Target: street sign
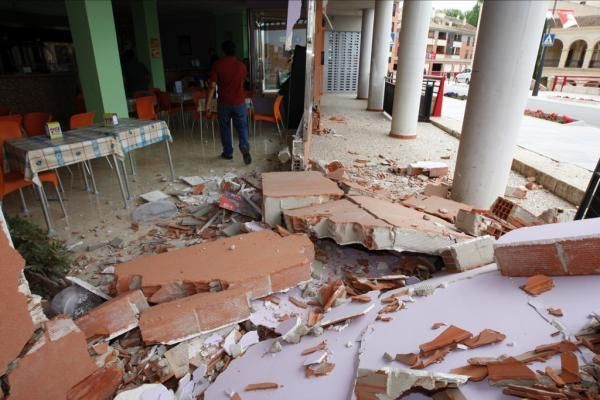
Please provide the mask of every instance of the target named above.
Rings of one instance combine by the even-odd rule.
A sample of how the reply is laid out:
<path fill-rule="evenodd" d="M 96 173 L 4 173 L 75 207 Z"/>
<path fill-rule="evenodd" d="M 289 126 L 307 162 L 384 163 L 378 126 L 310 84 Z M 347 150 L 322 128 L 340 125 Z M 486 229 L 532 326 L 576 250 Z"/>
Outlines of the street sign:
<path fill-rule="evenodd" d="M 554 44 L 555 34 L 553 33 L 545 33 L 543 37 L 542 46 L 545 47 L 552 47 Z"/>

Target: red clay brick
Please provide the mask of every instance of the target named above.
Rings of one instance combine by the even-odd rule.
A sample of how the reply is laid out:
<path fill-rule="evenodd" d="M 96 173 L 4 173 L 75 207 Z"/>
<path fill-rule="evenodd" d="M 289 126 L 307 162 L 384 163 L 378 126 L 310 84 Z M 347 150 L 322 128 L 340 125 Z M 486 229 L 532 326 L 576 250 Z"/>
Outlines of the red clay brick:
<path fill-rule="evenodd" d="M 598 249 L 600 245 L 600 218 L 535 226 L 518 229 L 508 233 L 497 241 L 495 247 L 495 257 L 499 268 L 504 275 L 513 276 L 529 276 L 537 274 L 554 275 L 577 275 L 600 274 L 600 253 Z"/>
<path fill-rule="evenodd" d="M 122 369 L 114 365 L 107 365 L 93 373 L 69 390 L 66 399 L 69 400 L 108 400 L 112 399 L 122 381 L 123 373 Z"/>
<path fill-rule="evenodd" d="M 2 293 L 2 301 L 0 301 L 0 314 L 4 323 L 0 323 L 0 336 L 2 339 L 0 342 L 0 375 L 4 374 L 9 363 L 13 361 L 19 354 L 24 346 L 30 338 L 34 330 L 33 323 L 28 309 L 26 296 L 18 290 L 20 274 L 25 264 L 25 262 L 18 252 L 11 247 L 2 229 L 0 229 L 0 270 L 2 274 L 0 281 L 0 293 Z"/>
<path fill-rule="evenodd" d="M 246 288 L 239 287 L 213 293 L 201 293 L 181 299 L 161 304 L 148 308 L 142 312 L 139 325 L 143 340 L 147 344 L 161 343 L 174 344 L 182 341 L 233 323 L 242 321 L 250 317 L 250 311 Z"/>
<path fill-rule="evenodd" d="M 97 368 L 93 360 L 88 354 L 85 336 L 70 319 L 59 317 L 45 323 L 45 332 L 27 354 L 18 360 L 17 367 L 8 375 L 8 383 L 10 387 L 10 400 L 49 399 L 65 399 L 68 391 L 75 385 L 93 373 Z"/>

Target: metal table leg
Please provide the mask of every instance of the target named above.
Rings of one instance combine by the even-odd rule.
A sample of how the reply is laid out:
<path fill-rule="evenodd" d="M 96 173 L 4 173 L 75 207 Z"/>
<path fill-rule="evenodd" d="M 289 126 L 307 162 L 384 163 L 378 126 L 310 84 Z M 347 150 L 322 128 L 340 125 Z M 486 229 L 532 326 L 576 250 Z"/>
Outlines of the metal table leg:
<path fill-rule="evenodd" d="M 121 175 L 121 172 L 118 165 L 118 161 L 116 155 L 114 154 L 112 155 L 115 168 L 113 169 L 115 169 L 117 176 L 124 204 L 124 208 L 127 209 L 128 207 L 127 200 L 123 183 Z"/>
<path fill-rule="evenodd" d="M 126 167 L 125 160 L 124 160 L 120 162 L 120 166 L 122 169 L 124 182 L 127 195 L 127 199 L 129 200 L 131 199 L 131 195 L 127 173 L 127 169 Z"/>
<path fill-rule="evenodd" d="M 134 155 L 133 151 L 131 151 L 127 154 L 129 155 L 130 163 L 132 174 L 132 176 L 136 176 L 137 175 L 136 173 L 135 164 Z"/>
<path fill-rule="evenodd" d="M 47 198 L 44 191 L 43 187 L 40 183 L 40 185 L 35 184 L 34 186 L 36 186 L 40 199 L 42 205 L 42 209 L 46 224 L 47 224 L 48 230 L 49 235 L 53 235 L 55 234 L 55 230 L 53 228 L 50 218 L 49 214 Z"/>
<path fill-rule="evenodd" d="M 89 187 L 89 182 L 87 177 L 87 173 L 83 162 L 79 164 L 81 169 L 82 174 L 84 179 L 85 185 L 85 191 L 87 192 L 91 192 L 90 185 Z"/>
<path fill-rule="evenodd" d="M 169 142 L 168 140 L 165 140 L 166 147 L 167 151 L 168 159 L 171 175 L 172 181 L 175 181 L 175 176 L 173 164 L 172 159 Z"/>
<path fill-rule="evenodd" d="M 29 215 L 30 213 L 25 200 L 23 190 L 21 189 L 18 190 L 19 193 L 22 205 L 22 210 L 23 214 Z"/>
<path fill-rule="evenodd" d="M 96 194 L 100 193 L 98 192 L 96 184 L 94 175 L 91 164 L 91 160 L 86 160 L 88 161 L 85 161 L 86 166 L 88 169 L 92 183 L 93 192 Z"/>

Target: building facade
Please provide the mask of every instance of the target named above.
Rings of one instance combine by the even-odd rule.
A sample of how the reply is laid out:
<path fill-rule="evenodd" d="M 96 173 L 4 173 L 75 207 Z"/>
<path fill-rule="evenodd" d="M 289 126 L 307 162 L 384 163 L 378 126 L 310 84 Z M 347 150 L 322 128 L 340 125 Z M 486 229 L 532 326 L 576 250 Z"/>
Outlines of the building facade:
<path fill-rule="evenodd" d="M 424 71 L 429 75 L 444 75 L 452 77 L 470 67 L 473 59 L 476 32 L 476 28 L 457 18 L 445 15 L 443 11 L 435 10 L 433 11 L 428 34 L 426 58 L 424 62 Z M 402 9 L 395 4 L 392 34 L 393 42 L 390 46 L 390 54 L 388 65 L 388 75 L 393 78 L 397 69 L 398 59 L 397 55 Z"/>

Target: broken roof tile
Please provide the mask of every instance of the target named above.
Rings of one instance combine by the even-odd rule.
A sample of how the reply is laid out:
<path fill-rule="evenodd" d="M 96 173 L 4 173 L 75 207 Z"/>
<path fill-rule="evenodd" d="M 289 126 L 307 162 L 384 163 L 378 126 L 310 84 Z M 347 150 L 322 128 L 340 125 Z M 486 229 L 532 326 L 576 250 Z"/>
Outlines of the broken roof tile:
<path fill-rule="evenodd" d="M 465 375 L 469 377 L 469 380 L 476 382 L 480 381 L 486 378 L 488 374 L 488 370 L 487 366 L 475 365 L 469 365 L 453 369 L 450 371 L 452 374 Z"/>
<path fill-rule="evenodd" d="M 544 275 L 535 275 L 528 278 L 526 284 L 521 287 L 524 291 L 531 295 L 536 296 L 541 294 L 554 288 L 554 281 L 550 278 Z"/>
<path fill-rule="evenodd" d="M 263 383 L 259 383 L 251 384 L 247 385 L 244 390 L 247 391 L 268 390 L 274 389 L 278 389 L 279 388 L 279 384 L 271 382 L 261 382 Z"/>
<path fill-rule="evenodd" d="M 310 264 L 314 258 L 314 245 L 305 235 L 292 235 L 284 238 L 272 231 L 266 230 L 217 240 L 147 257 L 141 257 L 115 267 L 117 292 L 127 291 L 132 280 L 136 275 L 141 277 L 142 290 L 149 298 L 163 286 L 183 281 L 195 284 L 205 284 L 217 280 L 232 287 L 237 286 L 245 287 L 253 299 L 263 297 L 274 292 L 285 290 L 299 283 L 310 279 Z"/>
<path fill-rule="evenodd" d="M 453 325 L 451 325 L 446 329 L 434 339 L 429 342 L 424 343 L 420 345 L 420 349 L 422 353 L 426 355 L 435 351 L 435 350 L 443 348 L 447 346 L 452 346 L 472 337 L 473 336 L 471 332 L 462 329 Z"/>
<path fill-rule="evenodd" d="M 149 306 L 141 290 L 135 290 L 133 291 L 124 293 L 110 300 L 91 310 L 80 318 L 75 321 L 77 325 L 84 333 L 87 339 L 94 337 L 103 337 L 110 340 L 137 327 L 140 313 Z"/>
<path fill-rule="evenodd" d="M 567 384 L 575 383 L 579 383 L 581 379 L 579 373 L 579 365 L 577 357 L 573 352 L 568 351 L 561 353 L 561 369 L 560 378 Z"/>
<path fill-rule="evenodd" d="M 526 364 L 517 360 L 511 356 L 501 361 L 487 364 L 488 372 L 488 379 L 492 385 L 502 384 L 507 381 L 514 382 L 535 381 L 537 378 L 535 372 L 528 368 Z"/>
<path fill-rule="evenodd" d="M 18 360 L 16 368 L 9 373 L 8 378 L 11 400 L 50 399 L 64 399 L 71 388 L 90 375 L 97 369 L 93 359 L 88 354 L 85 336 L 70 318 L 58 317 L 44 324 L 44 333 L 27 353 Z"/>
<path fill-rule="evenodd" d="M 462 341 L 462 343 L 472 349 L 490 344 L 497 343 L 503 341 L 506 337 L 505 335 L 499 332 L 489 329 L 485 329 L 476 336 L 466 340 Z"/>

